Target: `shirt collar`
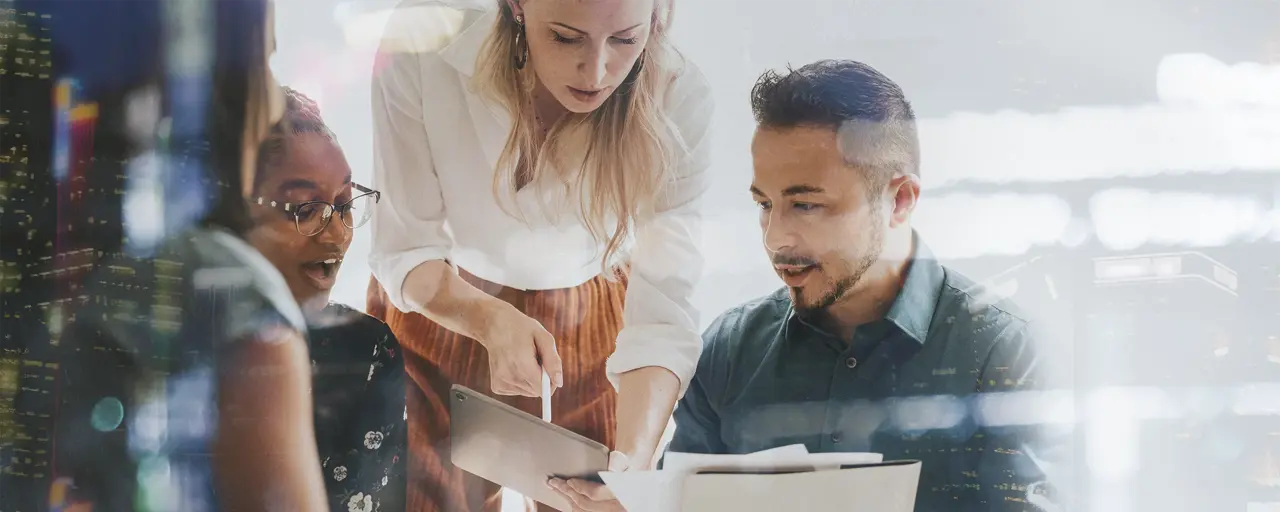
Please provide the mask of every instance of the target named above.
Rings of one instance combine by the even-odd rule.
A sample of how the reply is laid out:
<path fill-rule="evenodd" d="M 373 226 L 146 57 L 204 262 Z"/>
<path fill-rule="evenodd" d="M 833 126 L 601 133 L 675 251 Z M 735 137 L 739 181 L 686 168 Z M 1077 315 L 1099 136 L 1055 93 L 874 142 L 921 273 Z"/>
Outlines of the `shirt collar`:
<path fill-rule="evenodd" d="M 473 75 L 476 61 L 480 51 L 496 20 L 499 10 L 495 5 L 479 2 L 467 6 L 466 18 L 463 23 L 464 29 L 450 44 L 440 51 L 441 58 L 457 70 L 461 75 L 469 77 Z"/>
<path fill-rule="evenodd" d="M 209 231 L 212 238 L 226 248 L 250 270 L 260 291 L 267 299 L 290 324 L 300 332 L 307 333 L 307 323 L 299 305 L 290 292 L 287 284 L 281 272 L 259 252 L 246 242 L 222 229 L 213 229 Z"/>
<path fill-rule="evenodd" d="M 913 234 L 915 249 L 908 270 L 907 277 L 900 292 L 894 301 L 884 319 L 899 329 L 903 334 L 921 344 L 925 343 L 945 279 L 945 271 L 932 252 L 917 234 Z M 809 329 L 821 332 L 825 331 L 799 317 L 787 295 L 788 332 L 793 325 L 798 323 Z"/>
<path fill-rule="evenodd" d="M 908 336 L 922 344 L 927 340 L 930 327 L 945 279 L 945 271 L 930 248 L 914 233 L 915 250 L 905 284 L 885 317 Z"/>

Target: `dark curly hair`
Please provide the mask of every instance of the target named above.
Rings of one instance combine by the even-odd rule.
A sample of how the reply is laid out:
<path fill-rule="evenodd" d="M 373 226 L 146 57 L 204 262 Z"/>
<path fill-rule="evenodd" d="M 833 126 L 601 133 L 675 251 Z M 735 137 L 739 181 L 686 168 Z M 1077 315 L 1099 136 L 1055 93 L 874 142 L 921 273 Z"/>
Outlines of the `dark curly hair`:
<path fill-rule="evenodd" d="M 288 86 L 284 86 L 285 110 L 281 120 L 273 128 L 259 148 L 257 159 L 257 167 L 259 171 L 256 175 L 255 187 L 262 182 L 265 174 L 274 166 L 279 165 L 286 152 L 287 145 L 292 137 L 301 134 L 319 134 L 337 145 L 337 136 L 323 120 L 318 104 L 306 95 Z"/>

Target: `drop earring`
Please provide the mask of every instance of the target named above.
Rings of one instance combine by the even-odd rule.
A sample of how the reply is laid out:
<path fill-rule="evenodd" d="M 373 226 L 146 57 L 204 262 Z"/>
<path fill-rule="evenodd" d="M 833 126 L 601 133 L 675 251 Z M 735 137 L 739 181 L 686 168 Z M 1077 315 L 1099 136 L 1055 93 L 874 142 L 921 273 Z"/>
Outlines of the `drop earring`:
<path fill-rule="evenodd" d="M 522 15 L 514 15 L 514 20 L 517 25 L 514 44 L 515 46 L 515 54 L 513 57 L 513 62 L 515 69 L 522 70 L 528 61 L 528 47 L 525 38 L 525 32 Z"/>

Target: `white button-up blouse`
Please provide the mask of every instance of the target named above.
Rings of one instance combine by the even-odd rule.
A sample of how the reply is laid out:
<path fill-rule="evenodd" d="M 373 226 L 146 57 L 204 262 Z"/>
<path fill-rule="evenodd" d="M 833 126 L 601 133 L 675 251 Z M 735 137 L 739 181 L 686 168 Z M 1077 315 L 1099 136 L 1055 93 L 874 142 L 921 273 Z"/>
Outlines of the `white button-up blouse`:
<path fill-rule="evenodd" d="M 484 39 L 494 23 L 499 10 L 490 2 L 471 2 L 467 5 L 440 6 L 440 2 L 403 2 L 391 17 L 382 41 L 371 87 L 375 154 L 373 186 L 383 194 L 372 221 L 371 269 L 397 308 L 409 310 L 403 295 L 403 282 L 411 270 L 429 260 L 446 260 L 487 281 L 526 291 L 575 287 L 600 274 L 603 246 L 592 238 L 572 209 L 560 215 L 537 214 L 542 205 L 560 203 L 534 185 L 514 194 L 520 217 L 509 215 L 494 195 L 494 171 L 510 129 L 509 114 L 472 93 L 467 85 Z M 684 152 L 659 197 L 657 215 L 637 225 L 628 251 L 630 267 L 623 326 L 605 370 L 616 387 L 618 374 L 644 367 L 665 367 L 680 378 L 682 395 L 701 353 L 698 313 L 691 300 L 704 263 L 700 250 L 700 202 L 708 186 L 710 133 L 713 103 L 705 77 L 688 61 L 667 89 L 662 104 Z"/>

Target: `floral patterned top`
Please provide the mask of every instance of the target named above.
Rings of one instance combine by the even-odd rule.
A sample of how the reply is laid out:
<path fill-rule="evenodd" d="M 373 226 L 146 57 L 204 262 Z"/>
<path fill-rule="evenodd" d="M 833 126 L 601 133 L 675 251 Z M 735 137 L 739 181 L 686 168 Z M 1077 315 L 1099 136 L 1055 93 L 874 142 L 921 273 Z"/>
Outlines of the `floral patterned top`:
<path fill-rule="evenodd" d="M 393 333 L 381 321 L 342 305 L 331 304 L 317 317 L 310 318 L 315 426 L 318 449 L 331 510 L 346 512 L 403 511 L 405 507 L 405 450 L 406 444 L 405 373 L 399 345 Z"/>

